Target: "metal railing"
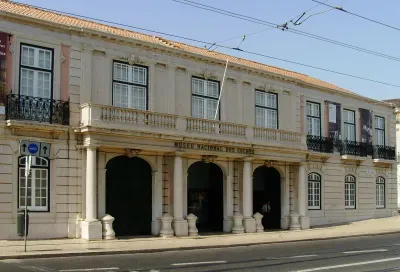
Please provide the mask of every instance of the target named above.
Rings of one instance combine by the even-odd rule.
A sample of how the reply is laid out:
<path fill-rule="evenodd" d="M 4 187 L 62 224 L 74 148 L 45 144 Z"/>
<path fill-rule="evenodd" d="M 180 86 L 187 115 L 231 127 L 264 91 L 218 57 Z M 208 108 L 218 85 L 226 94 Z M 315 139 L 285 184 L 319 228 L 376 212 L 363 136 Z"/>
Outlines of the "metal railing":
<path fill-rule="evenodd" d="M 309 135 L 307 135 L 307 145 L 308 149 L 314 151 L 324 153 L 333 153 L 334 149 L 333 139 L 331 138 L 319 136 Z"/>
<path fill-rule="evenodd" d="M 396 151 L 395 147 L 386 146 L 382 146 L 376 145 L 377 146 L 373 146 L 373 158 L 376 159 L 392 160 L 396 160 Z"/>
<path fill-rule="evenodd" d="M 49 123 L 67 125 L 69 125 L 69 102 L 67 101 L 55 100 L 44 98 L 23 95 L 13 94 L 8 94 L 6 100 L 6 120 L 25 120 Z"/>

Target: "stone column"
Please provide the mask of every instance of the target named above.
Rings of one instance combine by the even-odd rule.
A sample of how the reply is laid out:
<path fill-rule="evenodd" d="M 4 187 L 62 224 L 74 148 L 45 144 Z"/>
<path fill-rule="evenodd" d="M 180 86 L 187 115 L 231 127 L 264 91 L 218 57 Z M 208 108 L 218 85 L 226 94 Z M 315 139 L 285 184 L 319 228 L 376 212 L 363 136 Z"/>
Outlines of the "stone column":
<path fill-rule="evenodd" d="M 232 231 L 233 223 L 233 217 L 232 219 L 233 213 L 233 175 L 234 171 L 233 166 L 233 161 L 229 161 L 228 164 L 228 174 L 225 179 L 225 176 L 224 179 L 224 214 L 223 231 L 226 232 L 230 232 Z"/>
<path fill-rule="evenodd" d="M 283 188 L 283 206 L 281 220 L 281 229 L 288 229 L 290 225 L 290 172 L 289 170 L 290 166 L 285 166 L 285 175 L 283 184 L 284 185 L 280 187 Z"/>
<path fill-rule="evenodd" d="M 188 225 L 187 221 L 183 217 L 183 175 L 182 162 L 182 158 L 181 154 L 176 154 L 174 164 L 173 197 L 173 201 L 174 205 L 173 209 L 174 215 L 173 213 L 174 218 L 173 223 L 173 228 L 176 236 L 188 236 Z"/>
<path fill-rule="evenodd" d="M 306 229 L 310 228 L 310 221 L 309 217 L 306 216 L 307 210 L 307 188 L 306 173 L 304 164 L 300 164 L 299 166 L 298 185 L 298 205 L 299 221 L 301 228 L 302 229 Z"/>
<path fill-rule="evenodd" d="M 97 165 L 97 161 L 96 157 L 97 153 L 97 147 L 93 146 L 88 146 L 86 159 L 87 159 L 86 166 L 86 195 L 85 199 L 86 205 L 86 215 L 85 219 L 82 223 L 82 238 L 88 240 L 102 239 L 102 226 L 101 222 L 97 218 L 96 210 L 97 202 Z"/>
<path fill-rule="evenodd" d="M 253 213 L 253 193 L 252 170 L 252 164 L 250 159 L 246 159 L 244 162 L 243 167 L 243 222 L 244 228 L 246 233 L 249 233 L 256 232 L 256 226 L 255 219 L 252 217 Z"/>

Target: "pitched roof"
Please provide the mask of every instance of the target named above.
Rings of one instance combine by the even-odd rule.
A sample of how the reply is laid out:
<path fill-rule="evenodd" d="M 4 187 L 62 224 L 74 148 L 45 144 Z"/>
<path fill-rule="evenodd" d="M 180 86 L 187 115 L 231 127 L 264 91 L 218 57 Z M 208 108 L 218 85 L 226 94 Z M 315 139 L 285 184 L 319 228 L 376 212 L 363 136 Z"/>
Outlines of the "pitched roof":
<path fill-rule="evenodd" d="M 400 98 L 396 99 L 394 99 L 382 100 L 385 102 L 391 103 L 399 107 L 400 107 Z"/>
<path fill-rule="evenodd" d="M 0 13 L 7 13 L 19 16 L 35 19 L 46 23 L 50 23 L 54 25 L 74 27 L 81 29 L 85 29 L 104 32 L 105 33 L 138 40 L 155 44 L 166 47 L 184 51 L 224 61 L 228 58 L 230 63 L 234 63 L 247 66 L 247 67 L 263 71 L 280 76 L 293 79 L 299 82 L 309 85 L 313 85 L 317 87 L 326 88 L 339 92 L 360 96 L 358 94 L 304 74 L 299 73 L 249 60 L 236 57 L 194 46 L 169 40 L 163 38 L 140 33 L 100 23 L 58 13 L 18 3 L 14 3 L 6 0 L 0 0 Z"/>

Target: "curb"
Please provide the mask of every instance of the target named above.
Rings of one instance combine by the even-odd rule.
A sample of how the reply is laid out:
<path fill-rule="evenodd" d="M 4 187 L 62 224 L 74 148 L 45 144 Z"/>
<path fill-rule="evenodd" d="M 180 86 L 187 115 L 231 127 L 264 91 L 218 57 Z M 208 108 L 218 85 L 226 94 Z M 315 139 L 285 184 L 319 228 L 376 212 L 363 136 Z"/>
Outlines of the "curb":
<path fill-rule="evenodd" d="M 184 251 L 205 249 L 212 248 L 219 248 L 242 247 L 260 245 L 276 244 L 287 243 L 304 242 L 317 241 L 332 240 L 350 238 L 364 237 L 371 236 L 380 236 L 387 235 L 396 234 L 400 233 L 400 231 L 392 231 L 390 232 L 380 233 L 351 235 L 347 236 L 327 237 L 321 238 L 314 238 L 294 240 L 281 241 L 277 241 L 254 243 L 233 244 L 227 245 L 212 245 L 208 246 L 188 247 L 167 248 L 153 249 L 142 249 L 126 250 L 104 251 L 82 252 L 62 253 L 58 253 L 42 254 L 35 252 L 29 253 L 25 255 L 18 255 L 0 256 L 0 260 L 15 259 L 32 259 L 62 257 L 72 257 L 77 256 L 81 257 L 90 256 L 94 256 L 128 254 L 150 253 L 154 253 L 176 251 Z"/>

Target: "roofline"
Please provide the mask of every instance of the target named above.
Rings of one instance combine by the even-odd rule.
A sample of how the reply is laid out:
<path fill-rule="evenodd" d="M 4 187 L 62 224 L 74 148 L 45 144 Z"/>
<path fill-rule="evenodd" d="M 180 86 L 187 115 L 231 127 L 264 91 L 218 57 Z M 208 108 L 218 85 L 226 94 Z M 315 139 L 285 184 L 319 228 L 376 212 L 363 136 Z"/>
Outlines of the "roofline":
<path fill-rule="evenodd" d="M 91 34 L 92 38 L 102 39 L 106 38 L 118 40 L 125 42 L 133 42 L 143 44 L 164 51 L 170 51 L 170 53 L 178 54 L 178 55 L 183 53 L 184 55 L 191 56 L 225 66 L 225 63 L 219 59 L 188 51 L 174 47 L 163 46 L 150 42 L 133 38 L 129 38 L 103 31 L 82 27 L 71 26 L 66 24 L 55 23 L 41 19 L 35 18 L 1 10 L 0 15 L 5 17 L 5 19 L 10 18 L 17 20 L 36 23 L 40 25 L 61 29 L 71 34 L 74 32 L 79 36 L 83 36 L 85 34 Z M 376 104 L 384 104 L 385 106 L 392 107 L 388 104 L 384 103 L 381 101 L 366 97 L 358 94 L 342 92 L 328 87 L 324 87 L 303 81 L 295 78 L 277 74 L 234 62 L 230 62 L 229 66 L 256 72 L 262 74 L 264 74 L 270 77 L 288 81 L 300 85 L 307 86 L 324 91 L 354 98 L 360 99 L 360 98 L 368 102 Z M 137 32 L 139 34 L 157 38 L 159 36 L 152 36 L 148 34 Z M 271 66 L 274 68 L 280 69 L 296 73 L 298 72 Z M 82 18 L 70 16 L 68 17 L 81 19 Z M 119 29 L 131 31 L 120 27 Z M 228 56 L 235 57 L 231 55 L 223 54 Z M 94 21 L 86 20 L 90 22 L 96 22 Z M 327 84 L 332 84 L 327 82 L 323 82 Z M 166 38 L 159 37 L 159 38 L 164 39 Z M 115 26 L 107 25 L 113 27 Z M 267 64 L 259 63 L 265 65 Z"/>

